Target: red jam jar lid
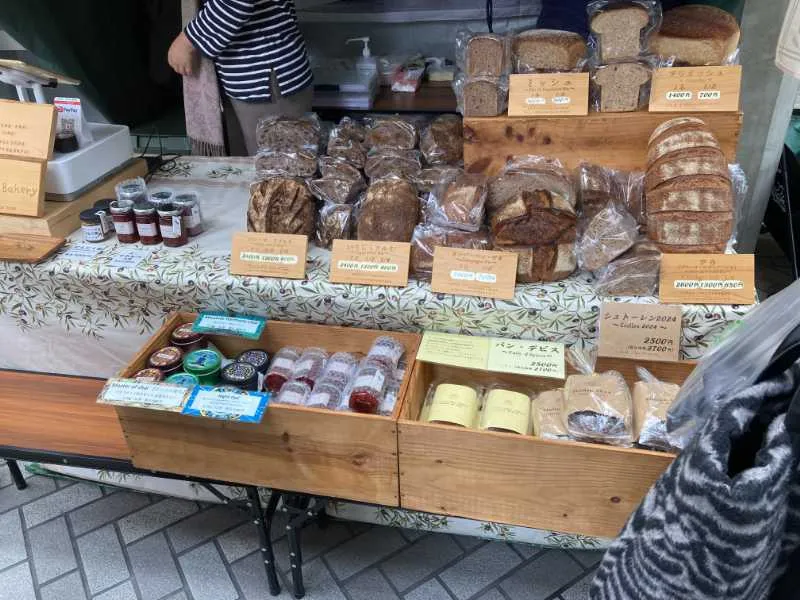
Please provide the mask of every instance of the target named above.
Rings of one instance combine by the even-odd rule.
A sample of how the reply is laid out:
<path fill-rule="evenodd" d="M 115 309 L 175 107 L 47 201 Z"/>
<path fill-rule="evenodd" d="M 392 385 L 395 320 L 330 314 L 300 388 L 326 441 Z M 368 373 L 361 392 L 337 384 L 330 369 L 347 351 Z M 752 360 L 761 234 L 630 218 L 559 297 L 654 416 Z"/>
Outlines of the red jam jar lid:
<path fill-rule="evenodd" d="M 168 346 L 155 351 L 150 357 L 148 362 L 149 366 L 155 368 L 163 370 L 168 370 L 181 365 L 183 357 L 183 353 L 178 347 Z"/>
<path fill-rule="evenodd" d="M 193 331 L 193 323 L 184 323 L 173 330 L 171 334 L 171 343 L 178 345 L 189 345 L 200 341 L 204 338 L 204 334 Z"/>

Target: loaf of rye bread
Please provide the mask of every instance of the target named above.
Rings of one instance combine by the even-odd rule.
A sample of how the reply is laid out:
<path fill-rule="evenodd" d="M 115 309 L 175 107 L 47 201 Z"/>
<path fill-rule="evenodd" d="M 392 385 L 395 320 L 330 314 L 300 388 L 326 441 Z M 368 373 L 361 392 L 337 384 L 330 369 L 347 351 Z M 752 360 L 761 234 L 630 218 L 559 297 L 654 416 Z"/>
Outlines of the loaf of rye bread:
<path fill-rule="evenodd" d="M 573 211 L 577 203 L 577 195 L 573 181 L 568 172 L 558 165 L 542 163 L 538 164 L 528 164 L 524 161 L 512 159 L 500 174 L 491 178 L 488 183 L 487 212 L 490 218 L 498 210 L 517 197 L 519 193 L 524 191 L 531 192 L 538 190 L 548 190 L 558 203 L 563 203 L 572 207 Z"/>
<path fill-rule="evenodd" d="M 596 277 L 595 290 L 600 296 L 637 296 L 654 295 L 658 288 L 661 252 L 653 242 L 645 240 L 636 242 L 632 248 L 606 266 L 595 273 Z"/>
<path fill-rule="evenodd" d="M 484 77 L 473 77 L 465 80 L 461 89 L 461 105 L 463 117 L 481 117 L 496 116 L 505 112 L 507 104 L 507 89 L 502 86 L 499 79 Z"/>
<path fill-rule="evenodd" d="M 568 31 L 547 29 L 535 29 L 522 32 L 512 38 L 512 60 L 515 73 L 560 72 L 572 71 L 578 68 L 586 57 L 586 42 L 582 36 L 576 33 Z"/>
<path fill-rule="evenodd" d="M 247 213 L 247 230 L 251 232 L 312 235 L 314 231 L 315 211 L 315 201 L 303 181 L 285 177 L 273 177 L 251 185 L 249 206 Z"/>
<path fill-rule="evenodd" d="M 665 121 L 655 128 L 648 141 L 648 146 L 654 143 L 657 138 L 673 130 L 679 130 L 686 127 L 690 130 L 695 130 L 710 131 L 706 123 L 702 119 L 695 117 L 677 117 L 672 119 Z"/>
<path fill-rule="evenodd" d="M 352 234 L 353 216 L 354 207 L 350 204 L 339 204 L 327 202 L 320 208 L 316 231 L 316 242 L 318 247 L 329 249 L 332 245 L 333 239 L 351 239 Z"/>
<path fill-rule="evenodd" d="M 344 179 L 354 182 L 363 182 L 363 178 L 359 169 L 354 165 L 345 159 L 328 156 L 321 156 L 318 162 L 320 174 L 324 177 L 332 177 Z"/>
<path fill-rule="evenodd" d="M 677 66 L 720 65 L 734 53 L 738 45 L 740 37 L 740 29 L 735 16 L 717 7 L 697 4 L 674 7 L 664 13 L 660 30 L 650 38 L 649 48 L 652 53 L 664 57 L 673 57 Z"/>
<path fill-rule="evenodd" d="M 381 241 L 410 242 L 415 227 L 419 219 L 420 207 L 415 187 L 409 181 L 399 178 L 381 179 L 370 185 L 360 207 L 357 229 L 357 240 Z"/>
<path fill-rule="evenodd" d="M 576 247 L 579 267 L 584 270 L 595 271 L 603 267 L 633 246 L 638 236 L 638 225 L 636 221 L 623 207 L 612 202 L 588 220 L 582 220 L 581 227 L 581 235 Z"/>
<path fill-rule="evenodd" d="M 508 58 L 507 39 L 499 35 L 488 33 L 480 33 L 471 36 L 466 44 L 464 60 L 466 74 L 471 77 L 480 76 L 499 77 L 508 72 L 509 62 Z"/>
<path fill-rule="evenodd" d="M 365 161 L 364 172 L 370 181 L 375 181 L 387 177 L 393 176 L 410 179 L 418 175 L 421 169 L 421 157 L 418 150 L 408 150 L 383 147 L 370 150 Z"/>
<path fill-rule="evenodd" d="M 657 138 L 649 145 L 648 149 L 647 158 L 648 164 L 652 164 L 659 159 L 673 152 L 699 147 L 721 149 L 719 143 L 714 135 L 709 131 L 694 129 L 688 130 L 669 130 L 663 135 Z"/>
<path fill-rule="evenodd" d="M 343 117 L 337 125 L 331 129 L 328 139 L 327 154 L 332 157 L 344 159 L 359 168 L 363 168 L 364 163 L 366 156 L 366 150 L 363 143 L 366 132 L 363 125 L 357 121 L 347 117 Z"/>
<path fill-rule="evenodd" d="M 457 164 L 462 160 L 463 150 L 463 128 L 461 116 L 446 114 L 436 118 L 424 129 L 420 139 L 420 149 L 427 165 Z"/>
<path fill-rule="evenodd" d="M 647 193 L 647 214 L 651 215 L 663 212 L 685 211 L 696 212 L 732 212 L 734 208 L 734 197 L 731 183 L 728 178 L 717 175 L 694 175 L 673 178 Z"/>
<path fill-rule="evenodd" d="M 321 126 L 317 115 L 311 114 L 300 118 L 294 118 L 275 116 L 262 119 L 257 125 L 256 137 L 259 149 L 273 151 L 292 152 L 303 149 L 317 153 L 320 144 Z"/>
<path fill-rule="evenodd" d="M 664 212 L 648 215 L 648 234 L 660 243 L 668 245 L 683 245 L 692 246 L 725 244 L 731 236 L 734 223 L 732 212 L 698 212 L 680 211 L 678 212 Z"/>
<path fill-rule="evenodd" d="M 557 195 L 552 194 L 547 190 L 540 189 L 533 191 L 521 191 L 510 201 L 493 213 L 490 219 L 490 228 L 495 246 L 562 244 L 575 242 L 577 233 L 577 219 L 574 207 Z"/>
<path fill-rule="evenodd" d="M 466 231 L 478 231 L 483 224 L 484 209 L 487 193 L 487 183 L 484 175 L 459 172 L 454 176 L 440 181 L 428 197 L 426 203 L 426 221 L 433 224 Z"/>
<path fill-rule="evenodd" d="M 533 246 L 495 246 L 493 250 L 516 253 L 518 257 L 517 268 L 517 283 L 533 283 L 558 281 L 569 277 L 576 269 L 576 261 L 574 243 L 562 243 Z"/>
<path fill-rule="evenodd" d="M 590 219 L 607 206 L 609 202 L 619 200 L 620 190 L 615 178 L 615 171 L 596 165 L 584 162 L 580 164 L 577 170 L 578 194 L 578 212 L 582 219 Z"/>
<path fill-rule="evenodd" d="M 657 242 L 654 242 L 656 246 L 662 253 L 669 254 L 673 253 L 684 254 L 696 253 L 699 254 L 706 254 L 725 253 L 728 243 L 729 242 L 713 244 L 691 245 L 686 245 L 682 244 L 678 245 L 673 245 Z"/>
<path fill-rule="evenodd" d="M 308 187 L 312 194 L 319 200 L 330 203 L 341 204 L 352 202 L 364 187 L 363 181 L 357 182 L 345 178 L 330 176 L 320 178 L 307 180 Z"/>
<path fill-rule="evenodd" d="M 455 231 L 447 228 L 428 224 L 423 224 L 416 227 L 413 234 L 411 244 L 411 271 L 417 278 L 429 279 L 432 273 L 434 249 L 438 247 L 445 247 L 487 250 L 491 248 L 488 232 L 484 229 L 476 232 Z"/>
<path fill-rule="evenodd" d="M 448 180 L 457 176 L 462 171 L 459 167 L 447 165 L 438 165 L 422 169 L 419 173 L 412 177 L 411 180 L 416 186 L 418 190 L 421 194 L 426 194 L 431 192 L 442 180 Z"/>
<path fill-rule="evenodd" d="M 677 177 L 697 175 L 716 175 L 727 178 L 729 177 L 727 163 L 724 155 L 719 149 L 708 147 L 701 147 L 677 151 L 663 156 L 648 166 L 645 177 L 645 189 L 649 192 L 668 181 Z"/>
<path fill-rule="evenodd" d="M 264 178 L 272 176 L 305 177 L 313 177 L 317 171 L 317 155 L 314 151 L 303 149 L 298 149 L 293 151 L 261 150 L 255 156 L 255 169 L 259 178 Z"/>
<path fill-rule="evenodd" d="M 652 75 L 652 70 L 647 64 L 631 61 L 600 65 L 593 71 L 592 82 L 596 89 L 596 93 L 599 97 L 599 112 L 625 112 L 636 111 L 646 99 L 647 91 Z"/>
<path fill-rule="evenodd" d="M 651 14 L 647 9 L 635 3 L 619 2 L 594 13 L 589 16 L 589 27 L 596 40 L 597 46 L 597 57 L 599 63 L 607 63 L 611 61 L 637 58 L 643 50 L 642 44 L 643 32 L 651 26 Z"/>
<path fill-rule="evenodd" d="M 376 117 L 367 121 L 364 145 L 369 149 L 378 148 L 389 148 L 405 150 L 411 150 L 415 148 L 417 143 L 417 130 L 415 125 L 398 117 Z"/>

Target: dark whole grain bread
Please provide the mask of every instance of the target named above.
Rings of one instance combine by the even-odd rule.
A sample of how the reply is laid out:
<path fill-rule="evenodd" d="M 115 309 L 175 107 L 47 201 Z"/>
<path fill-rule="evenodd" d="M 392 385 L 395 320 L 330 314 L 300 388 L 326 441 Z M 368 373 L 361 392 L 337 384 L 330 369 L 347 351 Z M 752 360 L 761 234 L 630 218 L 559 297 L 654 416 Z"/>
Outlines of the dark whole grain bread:
<path fill-rule="evenodd" d="M 598 48 L 597 52 L 600 63 L 606 63 L 610 61 L 637 58 L 642 52 L 642 31 L 649 26 L 651 18 L 647 10 L 641 6 L 620 2 L 608 8 L 603 9 L 590 17 L 589 24 L 590 29 L 597 39 Z"/>
<path fill-rule="evenodd" d="M 298 149 L 293 151 L 262 150 L 257 153 L 255 160 L 255 168 L 259 177 L 267 177 L 275 175 L 282 175 L 290 177 L 313 177 L 317 171 L 317 156 L 315 152 L 303 149 Z"/>
<path fill-rule="evenodd" d="M 518 257 L 517 266 L 517 283 L 532 283 L 557 281 L 565 279 L 575 271 L 577 265 L 573 243 L 554 244 L 531 246 L 495 246 L 493 250 L 516 253 Z"/>
<path fill-rule="evenodd" d="M 446 114 L 436 118 L 424 129 L 420 139 L 420 149 L 428 165 L 457 164 L 462 160 L 463 152 L 463 131 L 462 118 L 458 115 Z"/>
<path fill-rule="evenodd" d="M 522 191 L 512 200 L 508 202 L 495 212 L 490 219 L 490 225 L 494 245 L 541 245 L 574 242 L 576 238 L 577 217 L 573 207 L 546 190 Z"/>
<path fill-rule="evenodd" d="M 664 254 L 675 253 L 683 254 L 688 253 L 706 254 L 723 253 L 726 251 L 727 246 L 727 242 L 714 244 L 690 245 L 673 245 L 654 242 L 657 248 Z"/>
<path fill-rule="evenodd" d="M 717 7 L 704 5 L 684 5 L 670 9 L 664 13 L 660 30 L 650 38 L 649 48 L 652 53 L 664 57 L 674 57 L 676 65 L 700 66 L 705 65 L 720 65 L 737 49 L 740 36 L 740 29 L 736 19 L 733 15 Z"/>
<path fill-rule="evenodd" d="M 674 129 L 687 128 L 693 130 L 711 131 L 706 122 L 699 118 L 695 117 L 678 117 L 662 122 L 652 133 L 648 141 L 648 145 L 652 144 L 659 137 Z"/>
<path fill-rule="evenodd" d="M 708 147 L 720 149 L 720 145 L 713 133 L 703 130 L 696 129 L 682 130 L 680 128 L 667 131 L 664 135 L 655 139 L 649 144 L 647 157 L 648 165 L 670 153 L 691 148 L 704 147 Z"/>
<path fill-rule="evenodd" d="M 454 231 L 436 225 L 424 224 L 416 227 L 414 231 L 411 243 L 411 271 L 417 278 L 429 279 L 432 272 L 434 250 L 436 246 L 486 250 L 492 248 L 487 231 L 483 230 L 474 232 Z"/>
<path fill-rule="evenodd" d="M 580 164 L 577 170 L 578 194 L 578 201 L 579 213 L 582 219 L 588 220 L 606 207 L 609 202 L 618 202 L 622 200 L 622 190 L 620 184 L 615 180 L 618 176 L 616 171 L 597 165 L 584 162 Z"/>
<path fill-rule="evenodd" d="M 321 128 L 317 115 L 309 115 L 300 118 L 278 117 L 269 117 L 260 121 L 257 127 L 257 139 L 259 149 L 277 151 L 290 152 L 302 149 L 310 150 L 317 153 L 320 142 Z"/>
<path fill-rule="evenodd" d="M 662 157 L 649 166 L 645 175 L 645 191 L 650 191 L 676 177 L 696 175 L 717 175 L 725 178 L 729 178 L 727 162 L 723 153 L 719 149 L 708 147 L 699 147 L 673 152 Z"/>
<path fill-rule="evenodd" d="M 519 33 L 512 39 L 512 54 L 515 73 L 562 72 L 575 70 L 586 57 L 587 48 L 585 39 L 581 35 L 569 31 L 546 29 L 534 29 Z"/>
<path fill-rule="evenodd" d="M 332 177 L 344 179 L 354 182 L 363 182 L 363 178 L 359 169 L 355 165 L 344 159 L 327 156 L 323 156 L 319 158 L 319 171 L 323 177 Z"/>
<path fill-rule="evenodd" d="M 404 150 L 411 150 L 415 148 L 417 143 L 417 130 L 415 125 L 398 117 L 377 117 L 368 121 L 366 128 L 365 146 L 369 149 L 378 148 L 390 148 Z"/>
<path fill-rule="evenodd" d="M 489 33 L 480 33 L 472 36 L 467 42 L 465 52 L 465 70 L 468 76 L 480 76 L 499 77 L 508 71 L 507 42 L 503 36 Z"/>
<path fill-rule="evenodd" d="M 599 88 L 600 102 L 600 112 L 628 112 L 638 110 L 643 97 L 642 88 L 649 85 L 653 73 L 649 66 L 638 62 L 632 61 L 602 65 L 596 68 L 593 75 L 593 82 Z"/>
<path fill-rule="evenodd" d="M 399 178 L 381 179 L 370 185 L 360 208 L 357 229 L 357 240 L 381 241 L 410 242 L 415 227 L 419 219 L 420 208 L 415 186 L 408 181 Z"/>
<path fill-rule="evenodd" d="M 382 148 L 374 148 L 368 153 L 364 168 L 364 172 L 371 182 L 383 178 L 392 176 L 410 179 L 418 175 L 421 170 L 420 153 L 416 150 L 405 150 L 386 147 Z"/>
<path fill-rule="evenodd" d="M 462 171 L 458 167 L 446 165 L 438 165 L 422 169 L 417 175 L 411 178 L 420 193 L 425 194 L 431 192 L 442 180 L 448 180 L 457 176 Z"/>
<path fill-rule="evenodd" d="M 427 212 L 428 221 L 435 224 L 467 231 L 477 231 L 483 224 L 484 209 L 487 192 L 487 184 L 485 175 L 459 172 L 451 179 L 444 180 L 437 185 L 428 200 Z"/>
<path fill-rule="evenodd" d="M 678 211 L 676 212 L 664 212 L 648 215 L 648 235 L 650 239 L 662 244 L 691 246 L 724 244 L 730 239 L 733 229 L 733 216 L 731 212 L 694 212 Z"/>
<path fill-rule="evenodd" d="M 316 232 L 316 238 L 317 246 L 323 248 L 330 248 L 334 239 L 351 239 L 353 220 L 353 205 L 349 204 L 343 204 L 325 203 L 319 211 L 319 215 Z"/>
<path fill-rule="evenodd" d="M 595 271 L 605 266 L 634 245 L 638 236 L 638 225 L 636 221 L 623 207 L 611 203 L 584 223 L 581 236 L 578 241 L 576 250 L 580 267 L 588 271 Z"/>
<path fill-rule="evenodd" d="M 730 180 L 718 175 L 693 175 L 673 178 L 647 193 L 647 214 L 654 214 L 662 212 L 677 211 L 702 212 L 732 212 L 734 208 L 734 197 Z"/>
<path fill-rule="evenodd" d="M 360 192 L 364 189 L 364 185 L 363 181 L 354 181 L 350 179 L 328 175 L 330 176 L 320 178 L 307 180 L 308 188 L 316 198 L 322 201 L 334 204 L 342 204 L 352 202 Z"/>
<path fill-rule="evenodd" d="M 463 86 L 463 117 L 480 117 L 497 116 L 505 111 L 506 103 L 505 92 L 501 87 L 498 80 L 481 77 L 467 80 Z"/>
<path fill-rule="evenodd" d="M 509 163 L 504 172 L 490 179 L 488 183 L 487 210 L 491 218 L 493 213 L 502 208 L 506 203 L 515 199 L 519 193 L 523 191 L 532 192 L 538 190 L 547 190 L 559 204 L 566 204 L 572 207 L 573 211 L 577 203 L 577 194 L 572 179 L 567 171 L 556 165 L 541 165 L 538 169 L 521 161 Z"/>
<path fill-rule="evenodd" d="M 597 278 L 595 288 L 598 294 L 604 296 L 648 296 L 656 293 L 658 286 L 661 256 L 661 252 L 655 244 L 646 240 L 640 240 L 632 248 L 595 274 Z"/>
<path fill-rule="evenodd" d="M 296 234 L 311 236 L 314 232 L 315 212 L 315 201 L 302 180 L 285 177 L 274 177 L 251 184 L 249 205 L 247 213 L 247 231 L 265 233 Z"/>

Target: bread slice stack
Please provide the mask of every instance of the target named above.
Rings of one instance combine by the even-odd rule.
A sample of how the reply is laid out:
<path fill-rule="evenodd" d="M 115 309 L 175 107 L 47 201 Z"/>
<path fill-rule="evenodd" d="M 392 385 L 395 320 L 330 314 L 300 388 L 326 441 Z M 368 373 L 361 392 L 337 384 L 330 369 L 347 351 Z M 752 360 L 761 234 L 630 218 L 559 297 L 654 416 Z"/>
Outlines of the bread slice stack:
<path fill-rule="evenodd" d="M 717 140 L 704 121 L 693 117 L 681 117 L 663 123 L 651 135 L 648 147 L 648 165 L 645 177 L 645 187 L 648 235 L 664 253 L 723 253 L 734 229 L 734 196 L 726 159 Z"/>

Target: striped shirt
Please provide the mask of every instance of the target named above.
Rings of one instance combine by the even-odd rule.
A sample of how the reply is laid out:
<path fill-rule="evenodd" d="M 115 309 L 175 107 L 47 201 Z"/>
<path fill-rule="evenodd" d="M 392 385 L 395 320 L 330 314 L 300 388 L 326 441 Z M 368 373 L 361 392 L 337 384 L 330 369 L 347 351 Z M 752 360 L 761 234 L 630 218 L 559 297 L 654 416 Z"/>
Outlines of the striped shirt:
<path fill-rule="evenodd" d="M 275 72 L 275 77 L 281 96 L 288 96 L 310 85 L 312 81 L 312 74 L 303 38 L 299 29 L 293 0 L 207 0 L 193 20 L 186 26 L 185 33 L 194 46 L 203 54 L 214 61 L 220 82 L 227 95 L 242 101 L 261 102 L 272 100 L 271 72 Z"/>

